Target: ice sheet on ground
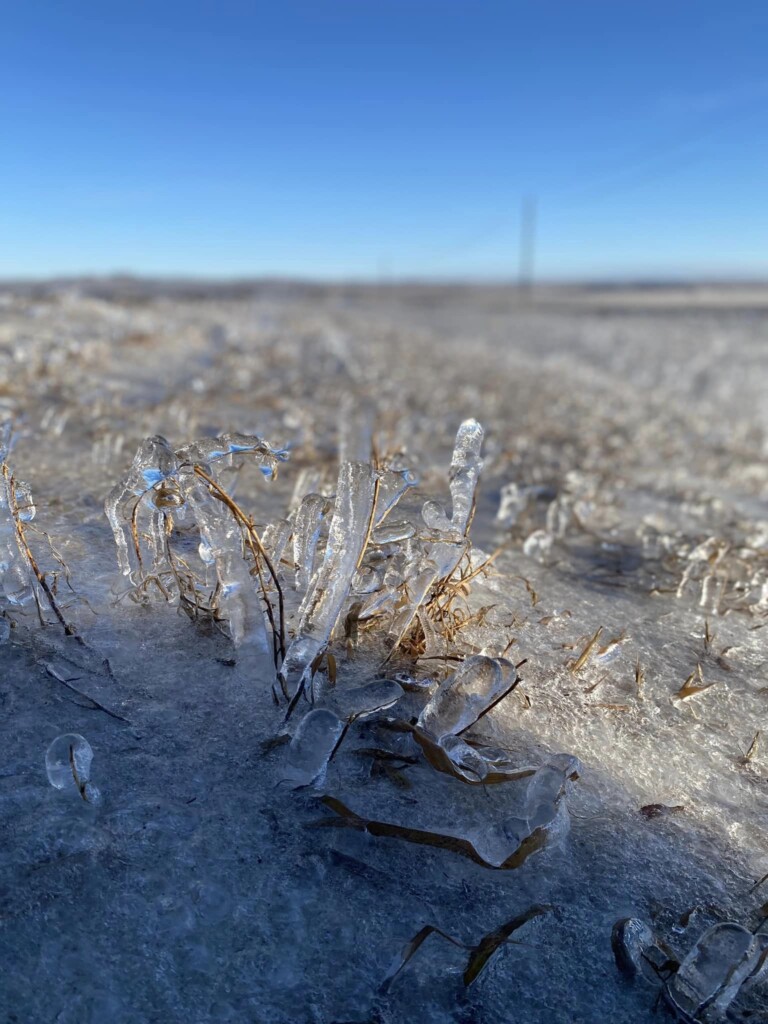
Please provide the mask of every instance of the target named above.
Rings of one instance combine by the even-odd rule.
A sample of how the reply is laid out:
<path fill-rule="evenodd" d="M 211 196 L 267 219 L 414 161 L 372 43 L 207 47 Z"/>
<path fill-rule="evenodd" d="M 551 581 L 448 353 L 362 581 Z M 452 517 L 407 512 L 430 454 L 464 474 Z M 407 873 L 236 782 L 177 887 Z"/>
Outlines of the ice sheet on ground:
<path fill-rule="evenodd" d="M 212 290 L 118 280 L 5 288 L 0 333 L 1 416 L 15 423 L 9 466 L 30 487 L 37 513 L 23 528 L 69 619 L 76 622 L 90 648 L 84 652 L 42 603 L 43 629 L 29 588 L 26 603 L 0 602 L 7 633 L 0 684 L 0 953 L 0 1004 L 22 1020 L 77 1020 L 79 1024 L 265 1020 L 271 1023 L 506 1021 L 510 1005 L 531 1024 L 600 1018 L 619 1024 L 655 1024 L 653 985 L 628 983 L 615 966 L 609 937 L 617 919 L 640 918 L 664 938 L 685 927 L 675 946 L 684 960 L 706 930 L 691 908 L 708 907 L 751 932 L 759 926 L 768 869 L 765 708 L 768 679 L 768 421 L 765 312 L 728 291 L 679 294 L 551 291 L 525 306 L 506 289 L 328 288 L 280 285 Z M 491 870 L 451 851 L 348 829 L 312 828 L 325 814 L 312 787 L 292 792 L 283 784 L 288 745 L 266 749 L 285 717 L 271 700 L 271 681 L 239 664 L 222 622 L 191 621 L 156 591 L 145 604 L 127 597 L 103 503 L 145 438 L 164 437 L 172 447 L 240 432 L 291 442 L 291 459 L 267 488 L 259 472 L 221 470 L 277 557 L 290 615 L 296 569 L 284 522 L 308 493 L 337 494 L 340 393 L 369 408 L 378 451 L 420 476 L 389 516 L 415 525 L 412 565 L 387 566 L 395 580 L 414 567 L 424 584 L 388 605 L 371 591 L 371 618 L 337 624 L 338 693 L 400 674 L 442 682 L 454 669 L 451 646 L 431 648 L 420 662 L 371 647 L 378 614 L 396 613 L 413 646 L 421 639 L 418 608 L 442 570 L 471 573 L 446 477 L 459 426 L 474 417 L 485 427 L 484 466 L 471 529 L 472 543 L 497 559 L 444 609 L 442 628 L 464 652 L 524 663 L 519 686 L 459 739 L 472 750 L 495 750 L 512 765 L 540 769 L 559 751 L 578 756 L 583 769 L 567 795 L 568 833 L 551 798 L 524 809 L 529 776 L 500 785 L 473 785 L 431 767 L 411 732 L 394 728 L 419 716 L 431 693 L 408 690 L 392 709 L 356 722 L 328 765 L 323 790 L 382 821 L 465 834 L 492 823 L 536 820 L 559 834 L 514 871 Z M 505 944 L 467 992 L 459 982 L 466 958 L 447 944 L 425 944 L 384 998 L 376 994 L 394 956 L 428 922 L 468 943 L 536 903 L 556 908 L 532 941 Z M 96 807 L 49 785 L 44 757 L 53 740 L 68 733 L 87 737 L 103 801 Z M 173 489 L 155 485 L 174 520 L 173 543 L 183 559 L 198 559 L 199 536 L 173 508 Z M 745 981 L 728 1012 L 768 1013 L 765 986 Z M 697 667 L 709 688 L 673 701 Z M 650 818 L 639 809 L 654 805 L 684 809 Z M 470 478 L 475 455 L 470 451 L 454 482 Z M 161 522 L 148 509 L 142 544 Z M 351 461 L 371 457 L 349 436 Z M 318 699 L 328 679 L 325 662 L 318 669 Z M 70 665 L 60 681 L 44 665 Z"/>

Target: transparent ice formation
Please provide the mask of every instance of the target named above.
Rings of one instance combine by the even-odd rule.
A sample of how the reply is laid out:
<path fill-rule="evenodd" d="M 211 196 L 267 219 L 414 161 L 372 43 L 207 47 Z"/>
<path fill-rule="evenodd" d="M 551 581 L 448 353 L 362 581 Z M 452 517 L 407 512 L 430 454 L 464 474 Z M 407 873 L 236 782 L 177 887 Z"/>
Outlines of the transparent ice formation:
<path fill-rule="evenodd" d="M 21 538 L 17 521 L 28 522 L 35 517 L 35 508 L 28 485 L 15 481 L 7 463 L 12 430 L 12 421 L 1 421 L 0 426 L 0 466 L 3 471 L 0 480 L 0 592 L 11 605 L 23 605 L 31 600 L 35 592 L 35 580 L 28 556 Z"/>
<path fill-rule="evenodd" d="M 445 680 L 421 712 L 418 721 L 419 728 L 439 740 L 449 736 L 456 736 L 469 728 L 502 697 L 510 691 L 517 678 L 514 666 L 504 659 L 475 656 L 466 660 L 459 670 Z"/>
<path fill-rule="evenodd" d="M 580 766 L 578 760 L 568 755 L 561 755 L 532 773 L 528 780 L 522 817 L 505 819 L 479 831 L 472 836 L 475 847 L 489 864 L 500 866 L 517 852 L 529 855 L 540 850 L 565 836 L 569 827 L 569 817 L 566 800 L 568 783 L 578 777 Z"/>
<path fill-rule="evenodd" d="M 457 434 L 449 477 L 452 506 L 451 527 L 463 536 L 466 532 L 474 508 L 475 494 L 482 466 L 480 454 L 484 435 L 483 427 L 475 420 L 471 419 L 462 423 Z"/>
<path fill-rule="evenodd" d="M 310 666 L 327 645 L 340 614 L 367 543 L 373 514 L 376 476 L 370 463 L 343 462 L 340 469 L 335 502 L 323 561 L 313 576 L 300 610 L 296 637 L 289 647 L 279 674 L 291 697 L 310 683 Z"/>
<path fill-rule="evenodd" d="M 414 730 L 414 736 L 433 767 L 470 783 L 501 782 L 525 777 L 533 771 L 513 763 L 505 752 L 470 744 L 461 738 L 477 721 L 513 690 L 518 681 L 515 667 L 505 659 L 476 656 L 466 659 L 461 667 L 442 682 L 419 715 Z"/>
<path fill-rule="evenodd" d="M 723 922 L 712 927 L 701 936 L 670 979 L 666 991 L 667 1002 L 685 1019 L 708 1021 L 721 1019 L 744 983 L 765 971 L 768 936 L 756 935 L 735 922 Z"/>
<path fill-rule="evenodd" d="M 279 463 L 287 459 L 288 452 L 274 447 L 255 435 L 228 433 L 215 438 L 201 440 L 174 451 L 167 440 L 159 435 L 148 438 L 139 446 L 127 478 L 111 490 L 104 507 L 115 537 L 120 569 L 144 594 L 152 584 L 166 597 L 177 596 L 186 610 L 193 615 L 206 608 L 227 621 L 234 645 L 264 656 L 270 647 L 263 603 L 264 598 L 254 583 L 253 565 L 245 558 L 245 542 L 250 542 L 257 564 L 265 551 L 259 551 L 251 524 L 239 517 L 236 507 L 220 483 L 222 471 L 239 467 L 245 460 L 256 464 L 267 481 L 274 478 Z M 191 517 L 199 533 L 198 555 L 204 569 L 199 577 L 174 555 L 169 540 L 175 518 Z M 215 581 L 210 580 L 210 569 L 215 568 Z M 268 569 L 258 564 L 262 577 Z"/>
<path fill-rule="evenodd" d="M 285 780 L 293 789 L 309 786 L 313 784 L 320 785 L 324 778 L 329 760 L 344 734 L 345 724 L 329 710 L 324 708 L 316 708 L 309 711 L 301 720 L 291 741 L 286 761 Z"/>
<path fill-rule="evenodd" d="M 383 679 L 358 687 L 347 689 L 323 700 L 324 706 L 331 707 L 343 718 L 350 723 L 393 707 L 403 696 L 403 689 L 396 681 Z"/>
<path fill-rule="evenodd" d="M 79 734 L 66 734 L 58 737 L 52 742 L 46 753 L 46 770 L 50 784 L 55 788 L 69 794 L 77 794 L 85 803 L 98 804 L 101 799 L 100 790 L 90 782 L 90 771 L 93 758 L 93 751 L 87 740 Z"/>

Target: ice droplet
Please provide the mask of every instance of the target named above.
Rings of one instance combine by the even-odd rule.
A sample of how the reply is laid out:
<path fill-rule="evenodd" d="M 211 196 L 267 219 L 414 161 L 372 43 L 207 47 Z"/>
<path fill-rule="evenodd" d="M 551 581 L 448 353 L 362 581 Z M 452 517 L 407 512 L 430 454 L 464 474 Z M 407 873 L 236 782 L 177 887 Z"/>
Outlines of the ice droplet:
<path fill-rule="evenodd" d="M 93 751 L 87 740 L 79 734 L 65 734 L 56 738 L 49 747 L 46 754 L 46 769 L 49 782 L 55 788 L 73 794 L 77 793 L 85 802 L 94 804 L 100 802 L 100 791 L 90 783 L 90 769 L 93 758 Z"/>

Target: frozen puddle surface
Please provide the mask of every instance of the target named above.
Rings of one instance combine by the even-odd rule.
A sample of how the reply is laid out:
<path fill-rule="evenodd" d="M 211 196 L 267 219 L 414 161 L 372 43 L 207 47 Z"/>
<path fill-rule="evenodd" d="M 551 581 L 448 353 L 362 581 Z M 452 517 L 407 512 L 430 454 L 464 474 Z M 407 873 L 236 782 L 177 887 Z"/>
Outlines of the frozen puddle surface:
<path fill-rule="evenodd" d="M 219 1022 L 378 1024 L 412 1021 L 652 1022 L 658 998 L 679 1021 L 760 1020 L 768 1013 L 766 804 L 768 668 L 768 426 L 765 319 L 750 308 L 659 309 L 635 296 L 601 306 L 599 296 L 517 306 L 500 290 L 163 289 L 129 283 L 7 290 L 0 295 L 0 363 L 4 474 L 0 483 L 0 731 L 0 1017 L 10 1022 Z"/>

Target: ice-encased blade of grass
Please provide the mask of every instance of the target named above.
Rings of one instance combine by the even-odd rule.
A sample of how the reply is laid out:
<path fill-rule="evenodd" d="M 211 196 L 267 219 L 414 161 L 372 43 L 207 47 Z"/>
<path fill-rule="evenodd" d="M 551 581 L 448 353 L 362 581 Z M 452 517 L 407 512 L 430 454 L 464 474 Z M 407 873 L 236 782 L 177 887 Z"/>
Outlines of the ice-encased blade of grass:
<path fill-rule="evenodd" d="M 403 581 L 404 594 L 390 627 L 395 649 L 401 644 L 420 610 L 440 583 L 452 576 L 467 549 L 466 535 L 475 501 L 475 494 L 482 464 L 480 452 L 484 435 L 483 427 L 472 418 L 462 423 L 457 433 L 449 475 L 449 484 L 452 501 L 452 516 L 449 520 L 442 506 L 434 500 L 428 500 L 423 504 L 422 517 L 425 524 L 437 537 L 434 541 L 425 545 L 421 555 L 415 555 Z"/>
<path fill-rule="evenodd" d="M 295 583 L 297 591 L 303 595 L 307 593 L 313 575 L 315 555 L 324 517 L 329 509 L 330 503 L 328 499 L 316 493 L 311 493 L 304 496 L 296 513 L 293 530 L 293 554 L 295 569 Z"/>
<path fill-rule="evenodd" d="M 442 580 L 451 577 L 467 549 L 467 545 L 463 542 L 440 541 L 428 545 L 418 564 L 415 573 L 407 573 L 404 583 L 405 599 L 393 618 L 390 630 L 395 650 L 405 637 L 419 611 L 429 598 L 437 584 Z"/>
<path fill-rule="evenodd" d="M 21 523 L 28 521 L 34 516 L 34 505 L 28 485 L 14 481 L 7 465 L 12 429 L 12 421 L 3 421 L 0 425 L 0 466 L 2 470 L 0 477 L 0 586 L 3 595 L 11 604 L 19 606 L 28 602 L 35 594 L 35 576 L 20 534 Z M 22 522 L 17 524 L 16 517 Z"/>
<path fill-rule="evenodd" d="M 394 706 L 404 696 L 404 690 L 395 680 L 379 679 L 365 685 L 334 693 L 323 700 L 322 706 L 330 709 L 349 724 Z"/>
<path fill-rule="evenodd" d="M 408 469 L 398 470 L 386 469 L 379 473 L 379 482 L 374 523 L 374 527 L 380 526 L 391 511 L 409 488 L 416 486 L 418 482 L 418 477 L 414 472 Z"/>
<path fill-rule="evenodd" d="M 454 451 L 449 476 L 452 505 L 452 527 L 463 535 L 466 533 L 473 511 L 476 490 L 483 463 L 480 455 L 484 434 L 482 426 L 474 418 L 462 422 L 457 433 Z"/>
<path fill-rule="evenodd" d="M 499 867 L 518 851 L 527 856 L 544 848 L 568 833 L 569 817 L 565 799 L 569 781 L 579 777 L 579 761 L 570 755 L 555 755 L 549 762 L 540 768 L 529 778 L 524 805 L 524 818 L 512 817 L 496 823 L 477 832 L 472 839 L 475 847 L 489 864 Z"/>
<path fill-rule="evenodd" d="M 343 607 L 365 548 L 371 528 L 376 492 L 376 473 L 369 462 L 345 462 L 340 469 L 335 502 L 323 561 L 315 573 L 299 612 L 300 618 L 295 638 L 289 647 L 279 676 L 291 697 L 308 684 L 312 664 L 326 646 Z"/>
<path fill-rule="evenodd" d="M 254 554 L 259 542 L 252 524 L 218 482 L 223 471 L 239 467 L 244 460 L 256 463 L 267 480 L 275 476 L 279 463 L 289 455 L 255 435 L 229 433 L 213 438 L 196 441 L 174 452 L 167 441 L 160 435 L 146 439 L 138 449 L 127 477 L 111 491 L 104 506 L 115 538 L 121 571 L 138 587 L 154 582 L 165 597 L 182 597 L 184 610 L 198 612 L 200 586 L 210 587 L 213 567 L 217 581 L 214 594 L 203 599 L 208 612 L 228 621 L 232 639 L 237 646 L 244 645 L 261 655 L 268 649 L 267 631 L 259 592 L 243 550 L 245 529 Z M 198 551 L 203 567 L 202 577 L 190 567 L 186 559 L 176 561 L 170 546 L 170 525 L 173 520 L 195 524 L 201 536 Z M 284 546 L 289 536 L 285 525 L 274 537 Z M 268 560 L 264 550 L 258 549 L 261 557 Z"/>
<path fill-rule="evenodd" d="M 244 645 L 265 654 L 270 646 L 261 601 L 243 553 L 243 540 L 242 529 L 225 504 L 213 496 L 209 487 L 195 472 L 195 466 L 188 463 L 180 470 L 179 479 L 184 497 L 197 524 L 202 539 L 215 563 L 218 585 L 218 607 L 221 617 L 227 620 L 234 646 Z"/>
<path fill-rule="evenodd" d="M 142 569 L 140 554 L 138 520 L 142 500 L 156 487 L 175 475 L 178 470 L 178 461 L 167 440 L 158 434 L 142 442 L 135 455 L 127 477 L 110 491 L 105 503 L 105 509 L 116 543 L 118 561 L 121 573 L 132 578 L 135 583 L 139 583 Z M 158 520 L 164 518 L 155 516 L 153 526 L 156 530 Z"/>

